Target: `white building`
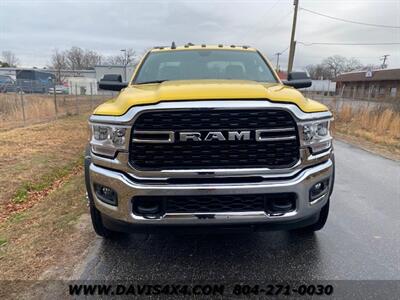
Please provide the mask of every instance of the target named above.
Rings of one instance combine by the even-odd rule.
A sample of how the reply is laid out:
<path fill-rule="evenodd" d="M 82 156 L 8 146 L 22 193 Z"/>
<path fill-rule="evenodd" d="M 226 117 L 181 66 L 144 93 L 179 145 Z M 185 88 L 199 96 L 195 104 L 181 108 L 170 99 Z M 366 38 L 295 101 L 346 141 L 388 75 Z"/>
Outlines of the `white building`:
<path fill-rule="evenodd" d="M 69 77 L 65 79 L 65 81 L 68 86 L 70 96 L 71 95 L 98 95 L 97 82 L 95 78 L 79 77 Z"/>
<path fill-rule="evenodd" d="M 315 92 L 320 92 L 325 93 L 331 92 L 329 93 L 334 93 L 336 89 L 336 82 L 332 82 L 331 80 L 312 80 L 312 84 L 311 87 L 306 88 L 302 89 L 302 91 Z"/>
<path fill-rule="evenodd" d="M 117 74 L 122 76 L 122 80 L 125 82 L 129 81 L 133 75 L 134 71 L 136 67 L 131 65 L 126 66 L 126 77 L 125 74 L 125 67 L 120 65 L 98 65 L 94 68 L 95 70 L 96 78 L 98 82 L 107 74 Z"/>
<path fill-rule="evenodd" d="M 60 72 L 57 71 L 57 70 L 48 69 L 47 71 L 52 73 L 57 76 L 58 76 L 58 73 L 60 73 L 61 77 L 61 79 L 71 77 L 79 77 L 92 78 L 96 78 L 95 70 L 60 70 Z"/>

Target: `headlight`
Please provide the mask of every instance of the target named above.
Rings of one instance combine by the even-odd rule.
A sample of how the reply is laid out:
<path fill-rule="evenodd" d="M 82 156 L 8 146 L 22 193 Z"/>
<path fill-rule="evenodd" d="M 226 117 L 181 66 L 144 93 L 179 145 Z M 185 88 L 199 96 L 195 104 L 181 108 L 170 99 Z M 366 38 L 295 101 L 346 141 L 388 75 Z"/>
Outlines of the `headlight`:
<path fill-rule="evenodd" d="M 330 133 L 330 120 L 324 120 L 320 121 L 316 121 L 306 122 L 301 124 L 301 133 L 302 138 L 301 141 L 303 146 L 309 146 L 314 154 L 325 150 L 330 148 L 332 141 L 332 137 Z"/>
<path fill-rule="evenodd" d="M 92 123 L 90 124 L 91 130 L 91 137 L 90 142 L 91 148 L 93 153 L 109 157 L 114 157 L 117 151 L 127 151 L 128 147 L 129 127 L 113 125 L 105 125 Z"/>

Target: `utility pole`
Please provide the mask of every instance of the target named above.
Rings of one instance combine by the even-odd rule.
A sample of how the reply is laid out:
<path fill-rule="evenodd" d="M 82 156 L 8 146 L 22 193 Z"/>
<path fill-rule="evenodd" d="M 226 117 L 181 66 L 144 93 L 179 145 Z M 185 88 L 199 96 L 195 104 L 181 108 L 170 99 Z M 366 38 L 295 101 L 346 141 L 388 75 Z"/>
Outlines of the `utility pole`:
<path fill-rule="evenodd" d="M 279 65 L 279 58 L 282 53 L 278 52 L 274 54 L 277 56 L 276 68 L 276 71 L 279 72 L 279 68 L 280 70 Z"/>
<path fill-rule="evenodd" d="M 293 64 L 294 60 L 295 50 L 296 45 L 295 36 L 296 27 L 297 17 L 298 8 L 299 0 L 294 0 L 294 7 L 295 5 L 294 11 L 292 29 L 290 43 L 289 58 L 288 65 L 288 69 L 287 71 L 288 73 L 292 71 Z"/>
<path fill-rule="evenodd" d="M 382 56 L 381 60 L 383 60 L 381 67 L 383 69 L 387 68 L 386 67 L 386 63 L 385 65 L 388 56 L 391 56 L 387 54 L 386 54 Z"/>

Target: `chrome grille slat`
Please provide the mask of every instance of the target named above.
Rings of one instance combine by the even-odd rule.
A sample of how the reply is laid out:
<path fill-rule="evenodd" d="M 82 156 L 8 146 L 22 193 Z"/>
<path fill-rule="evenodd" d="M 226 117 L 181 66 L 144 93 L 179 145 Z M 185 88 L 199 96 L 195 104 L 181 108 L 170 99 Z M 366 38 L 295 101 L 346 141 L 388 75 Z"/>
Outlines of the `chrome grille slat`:
<path fill-rule="evenodd" d="M 186 109 L 172 111 L 166 110 L 143 112 L 135 121 L 132 132 L 134 137 L 136 132 L 144 132 L 149 135 L 159 133 L 175 132 L 175 137 L 167 136 L 170 142 L 163 141 L 155 142 L 131 141 L 130 154 L 130 162 L 133 167 L 139 170 L 197 169 L 218 168 L 264 168 L 289 168 L 297 163 L 299 159 L 299 145 L 296 122 L 288 111 L 277 109 L 258 109 L 251 110 L 225 109 L 218 110 L 202 109 L 190 110 Z M 179 132 L 189 132 L 224 131 L 234 130 L 238 131 L 251 130 L 251 140 L 201 141 L 180 141 L 178 136 Z M 262 140 L 256 141 L 256 130 L 262 130 Z"/>

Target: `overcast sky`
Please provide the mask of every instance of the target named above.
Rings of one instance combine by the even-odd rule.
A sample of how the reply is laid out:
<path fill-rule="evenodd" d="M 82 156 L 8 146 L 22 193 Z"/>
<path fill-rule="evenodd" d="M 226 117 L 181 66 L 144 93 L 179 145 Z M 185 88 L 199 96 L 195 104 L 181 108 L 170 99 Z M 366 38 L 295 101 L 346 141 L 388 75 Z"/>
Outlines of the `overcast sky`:
<path fill-rule="evenodd" d="M 56 48 L 61 50 L 74 46 L 95 50 L 104 55 L 114 55 L 124 48 L 132 48 L 141 53 L 147 48 L 158 45 L 169 45 L 173 40 L 178 44 L 189 42 L 215 44 L 244 44 L 257 47 L 275 63 L 276 58 L 273 54 L 288 48 L 293 12 L 293 0 L 227 1 L 145 1 L 99 0 L 93 1 L 21 0 L 0 0 L 0 51 L 11 50 L 18 56 L 23 66 L 45 66 L 49 64 L 52 51 Z M 400 42 L 400 29 L 380 28 L 346 23 L 311 14 L 300 9 L 298 17 L 296 40 L 307 43 L 319 42 L 342 43 L 377 43 Z M 359 0 L 323 0 L 313 1 L 299 0 L 301 7 L 332 16 L 356 21 L 393 26 L 400 26 L 400 0 L 381 0 L 377 1 Z M 338 54 L 348 57 L 355 57 L 365 64 L 379 64 L 381 55 L 389 54 L 388 63 L 391 68 L 400 66 L 400 45 L 357 46 L 297 45 L 295 61 L 295 68 L 300 69 L 309 63 L 317 63 L 327 56 Z M 281 66 L 286 67 L 288 50 L 281 57 Z"/>

